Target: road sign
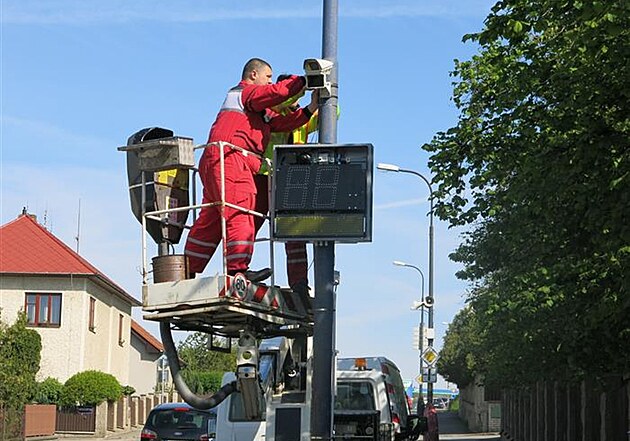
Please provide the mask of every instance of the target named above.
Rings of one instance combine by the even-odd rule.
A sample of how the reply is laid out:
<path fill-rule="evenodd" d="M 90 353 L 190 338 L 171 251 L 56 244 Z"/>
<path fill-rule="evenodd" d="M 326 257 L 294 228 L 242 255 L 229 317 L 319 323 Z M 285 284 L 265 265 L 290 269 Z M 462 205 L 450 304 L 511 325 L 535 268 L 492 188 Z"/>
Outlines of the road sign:
<path fill-rule="evenodd" d="M 433 347 L 429 346 L 422 354 L 422 360 L 430 367 L 434 366 L 437 361 L 439 358 L 439 354 Z"/>
<path fill-rule="evenodd" d="M 433 369 L 429 368 L 423 368 L 422 371 L 422 375 L 417 378 L 420 378 L 419 382 L 432 383 L 436 383 L 437 381 L 437 371 L 434 367 Z"/>
<path fill-rule="evenodd" d="M 413 348 L 422 351 L 428 346 L 428 339 L 434 339 L 434 329 L 425 327 L 421 328 L 420 326 L 413 327 Z"/>

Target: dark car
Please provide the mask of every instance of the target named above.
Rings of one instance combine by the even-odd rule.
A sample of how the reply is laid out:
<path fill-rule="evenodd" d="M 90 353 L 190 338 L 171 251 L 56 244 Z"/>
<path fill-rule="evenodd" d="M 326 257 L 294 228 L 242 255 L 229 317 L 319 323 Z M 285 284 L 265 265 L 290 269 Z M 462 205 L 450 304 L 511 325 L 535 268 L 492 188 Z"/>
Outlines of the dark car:
<path fill-rule="evenodd" d="M 442 398 L 434 398 L 433 401 L 433 406 L 437 409 L 446 409 L 447 407 L 447 402 Z"/>
<path fill-rule="evenodd" d="M 153 408 L 149 414 L 141 433 L 141 441 L 214 441 L 215 438 L 217 418 L 215 409 L 205 410 L 196 409 L 185 403 L 164 403 Z"/>

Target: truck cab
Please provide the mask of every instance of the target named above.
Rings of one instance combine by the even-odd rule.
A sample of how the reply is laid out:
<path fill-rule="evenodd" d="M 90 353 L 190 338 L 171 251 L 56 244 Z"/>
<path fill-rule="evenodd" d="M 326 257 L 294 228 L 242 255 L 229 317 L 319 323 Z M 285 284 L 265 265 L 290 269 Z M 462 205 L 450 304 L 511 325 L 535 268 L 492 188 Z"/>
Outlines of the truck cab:
<path fill-rule="evenodd" d="M 293 350 L 296 355 L 291 356 L 290 345 L 291 339 L 276 338 L 262 341 L 260 346 L 261 360 L 260 376 L 264 399 L 260 403 L 262 408 L 260 414 L 253 419 L 244 412 L 243 396 L 240 392 L 233 393 L 217 407 L 217 422 L 216 441 L 310 441 L 311 396 L 310 392 L 311 368 L 309 360 L 298 360 L 300 351 Z M 416 439 L 423 429 L 420 419 L 415 414 L 410 414 L 406 395 L 399 370 L 393 362 L 384 357 L 338 358 L 336 374 L 336 393 L 334 407 L 333 440 L 411 441 Z M 236 379 L 235 373 L 224 373 L 223 384 L 228 384 Z"/>
<path fill-rule="evenodd" d="M 416 415 L 410 413 L 406 394 L 399 369 L 392 361 L 384 357 L 362 357 L 358 358 L 338 358 L 336 378 L 337 384 L 334 414 L 334 438 L 339 440 L 356 439 L 368 439 L 382 441 L 407 440 L 415 440 L 424 428 L 421 419 Z"/>

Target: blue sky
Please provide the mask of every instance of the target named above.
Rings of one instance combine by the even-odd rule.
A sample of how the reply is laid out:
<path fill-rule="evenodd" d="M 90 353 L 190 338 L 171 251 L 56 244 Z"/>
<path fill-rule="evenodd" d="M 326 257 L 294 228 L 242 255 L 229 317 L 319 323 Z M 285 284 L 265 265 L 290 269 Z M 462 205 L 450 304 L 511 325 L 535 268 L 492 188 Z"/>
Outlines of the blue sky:
<path fill-rule="evenodd" d="M 25 206 L 71 247 L 76 248 L 78 205 L 81 200 L 80 253 L 134 296 L 140 298 L 140 228 L 129 208 L 124 154 L 116 150 L 134 132 L 149 125 L 167 127 L 202 144 L 227 90 L 237 83 L 245 60 L 258 56 L 271 62 L 275 73 L 301 73 L 302 59 L 321 56 L 321 2 L 303 0 L 264 2 L 249 0 L 128 1 L 48 0 L 3 0 L 0 7 L 1 37 L 1 198 L 0 213 L 2 225 L 16 217 Z M 477 48 L 460 42 L 463 35 L 480 29 L 493 0 L 341 0 L 339 7 L 339 143 L 371 142 L 375 147 L 375 162 L 388 162 L 428 175 L 428 155 L 419 148 L 437 132 L 453 126 L 458 113 L 451 100 L 453 59 L 468 59 Z M 336 246 L 336 268 L 342 273 L 337 302 L 337 347 L 342 356 L 386 355 L 398 364 L 407 379 L 418 374 L 418 352 L 412 348 L 412 331 L 419 321 L 419 312 L 410 310 L 411 303 L 420 297 L 420 275 L 412 269 L 392 266 L 393 259 L 420 266 L 428 278 L 428 188 L 415 176 L 374 171 L 374 239 L 372 243 Z M 460 268 L 447 259 L 460 240 L 459 232 L 436 220 L 435 245 L 435 319 L 438 348 L 447 323 L 464 304 L 465 285 L 453 275 Z M 254 269 L 266 265 L 267 246 L 257 246 Z M 278 281 L 285 281 L 282 247 L 276 249 Z M 205 272 L 212 275 L 219 267 L 215 262 Z M 144 322 L 146 327 L 156 334 L 157 326 Z M 140 320 L 142 315 L 139 309 L 133 315 Z"/>

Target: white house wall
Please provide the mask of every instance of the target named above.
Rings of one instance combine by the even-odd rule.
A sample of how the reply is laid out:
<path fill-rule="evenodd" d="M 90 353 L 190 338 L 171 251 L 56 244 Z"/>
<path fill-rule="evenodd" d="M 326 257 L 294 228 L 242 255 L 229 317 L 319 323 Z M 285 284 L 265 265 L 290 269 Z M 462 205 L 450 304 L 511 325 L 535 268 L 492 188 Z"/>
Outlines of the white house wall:
<path fill-rule="evenodd" d="M 2 321 L 10 324 L 14 322 L 19 311 L 24 311 L 25 292 L 44 293 L 58 293 L 62 294 L 61 309 L 61 323 L 59 328 L 31 327 L 42 336 L 42 347 L 40 369 L 36 379 L 41 380 L 49 376 L 64 382 L 71 376 L 78 372 L 92 369 L 110 373 L 115 376 L 122 385 L 129 384 L 130 324 L 131 305 L 100 286 L 84 277 L 66 277 L 10 276 L 2 275 L 0 279 L 0 303 Z M 96 298 L 95 325 L 95 332 L 88 330 L 90 296 Z M 122 347 L 118 341 L 118 319 L 120 313 L 124 318 L 123 328 L 124 340 Z"/>
<path fill-rule="evenodd" d="M 136 390 L 136 394 L 146 394 L 154 392 L 157 379 L 157 361 L 161 354 L 145 343 L 145 341 L 132 332 L 131 339 L 132 350 L 130 352 L 130 383 Z"/>
<path fill-rule="evenodd" d="M 84 296 L 84 328 L 86 337 L 84 348 L 84 366 L 91 366 L 85 369 L 95 369 L 110 373 L 116 377 L 122 385 L 129 385 L 129 373 L 131 322 L 131 305 L 91 281 L 87 281 L 88 295 Z M 89 308 L 89 296 L 96 298 L 95 324 L 96 328 L 94 333 L 88 330 Z M 119 314 L 123 314 L 123 344 L 119 345 L 118 330 Z"/>

